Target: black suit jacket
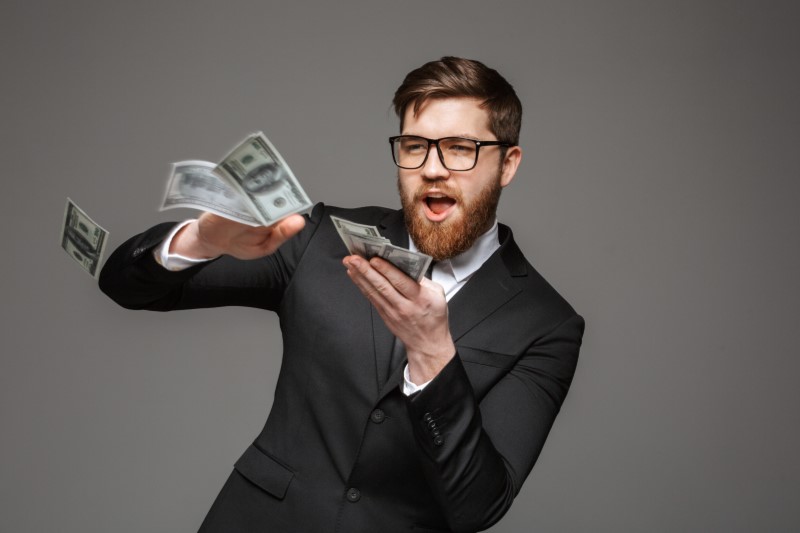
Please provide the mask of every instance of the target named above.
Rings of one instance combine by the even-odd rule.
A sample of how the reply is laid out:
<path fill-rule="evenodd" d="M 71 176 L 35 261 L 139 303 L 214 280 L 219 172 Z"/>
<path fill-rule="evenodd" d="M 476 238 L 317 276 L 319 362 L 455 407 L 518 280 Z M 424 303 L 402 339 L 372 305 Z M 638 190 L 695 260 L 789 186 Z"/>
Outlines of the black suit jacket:
<path fill-rule="evenodd" d="M 335 532 L 478 531 L 491 526 L 506 512 L 536 460 L 574 375 L 584 322 L 524 258 L 507 227 L 500 225 L 501 247 L 449 302 L 449 321 L 458 354 L 423 391 L 407 398 L 401 391 L 403 363 L 389 368 L 394 338 L 370 304 L 348 278 L 340 260 L 348 253 L 330 220 L 329 214 L 378 227 L 395 245 L 408 245 L 401 212 L 374 207 L 347 210 L 318 205 L 308 218 L 306 227 L 272 256 L 249 262 L 227 257 L 179 272 L 168 272 L 155 262 L 150 251 L 164 238 L 173 224 L 161 224 L 121 245 L 105 264 L 100 280 L 101 289 L 121 305 L 135 309 L 165 310 L 232 305 L 254 306 L 278 313 L 285 351 L 272 409 L 262 432 L 240 458 L 201 527 L 201 532 Z"/>

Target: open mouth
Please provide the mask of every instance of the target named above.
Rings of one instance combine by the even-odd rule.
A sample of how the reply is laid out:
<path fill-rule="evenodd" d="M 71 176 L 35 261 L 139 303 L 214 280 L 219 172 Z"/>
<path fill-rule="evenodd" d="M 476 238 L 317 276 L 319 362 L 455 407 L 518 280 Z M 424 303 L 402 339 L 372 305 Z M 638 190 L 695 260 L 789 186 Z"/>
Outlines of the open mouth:
<path fill-rule="evenodd" d="M 433 221 L 439 221 L 444 220 L 455 205 L 457 203 L 455 199 L 440 192 L 428 192 L 423 197 L 423 201 L 427 218 Z"/>

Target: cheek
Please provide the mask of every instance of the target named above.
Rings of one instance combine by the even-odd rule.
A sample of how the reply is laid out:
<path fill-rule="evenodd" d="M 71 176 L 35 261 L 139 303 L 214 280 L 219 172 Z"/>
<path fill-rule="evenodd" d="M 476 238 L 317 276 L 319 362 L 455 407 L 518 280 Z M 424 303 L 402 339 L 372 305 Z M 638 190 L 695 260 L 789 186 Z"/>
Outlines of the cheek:
<path fill-rule="evenodd" d="M 464 202 L 469 203 L 478 195 L 480 189 L 476 184 L 475 179 L 464 179 L 452 184 L 452 187 L 457 194 L 459 200 Z"/>
<path fill-rule="evenodd" d="M 398 174 L 398 188 L 401 194 L 413 197 L 419 185 L 415 183 L 415 181 L 411 177 L 406 175 Z"/>

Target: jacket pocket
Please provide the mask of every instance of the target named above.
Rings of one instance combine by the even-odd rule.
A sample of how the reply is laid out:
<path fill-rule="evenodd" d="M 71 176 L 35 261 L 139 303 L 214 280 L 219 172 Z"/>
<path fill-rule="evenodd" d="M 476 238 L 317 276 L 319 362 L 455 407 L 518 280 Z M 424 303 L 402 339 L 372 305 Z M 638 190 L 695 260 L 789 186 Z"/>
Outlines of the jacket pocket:
<path fill-rule="evenodd" d="M 251 444 L 234 466 L 237 471 L 250 481 L 271 495 L 279 499 L 283 499 L 294 474 L 293 472 Z"/>
<path fill-rule="evenodd" d="M 510 368 L 516 360 L 516 356 L 500 352 L 495 348 L 473 347 L 456 343 L 458 353 L 463 361 L 480 365 L 498 368 Z"/>

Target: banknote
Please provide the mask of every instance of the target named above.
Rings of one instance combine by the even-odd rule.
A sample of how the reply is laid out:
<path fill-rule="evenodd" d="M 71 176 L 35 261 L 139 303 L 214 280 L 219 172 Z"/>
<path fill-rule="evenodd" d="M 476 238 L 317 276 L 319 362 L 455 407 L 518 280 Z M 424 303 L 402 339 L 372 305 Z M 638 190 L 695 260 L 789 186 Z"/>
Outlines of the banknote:
<path fill-rule="evenodd" d="M 387 246 L 391 246 L 391 243 L 355 234 L 348 234 L 343 240 L 346 244 L 348 241 L 350 245 L 348 248 L 351 254 L 359 255 L 369 259 L 374 256 L 381 256 Z"/>
<path fill-rule="evenodd" d="M 196 160 L 174 162 L 160 210 L 175 208 L 195 208 L 210 212 L 252 226 L 259 226 L 263 223 L 251 214 L 249 206 L 243 196 L 230 184 L 213 172 L 217 164 L 209 162 Z"/>
<path fill-rule="evenodd" d="M 270 225 L 289 215 L 309 210 L 313 205 L 300 184 L 285 161 L 263 133 L 259 132 L 250 135 L 230 152 L 213 170 L 216 174 L 231 184 L 240 192 L 250 208 L 250 213 L 264 225 Z"/>
<path fill-rule="evenodd" d="M 63 225 L 61 231 L 61 247 L 90 274 L 95 278 L 99 276 L 100 266 L 105 250 L 108 239 L 108 232 L 96 223 L 80 208 L 69 198 L 67 198 Z"/>
<path fill-rule="evenodd" d="M 392 263 L 412 278 L 419 282 L 425 275 L 433 257 L 424 254 L 416 253 L 406 249 L 392 245 L 388 245 L 382 252 L 381 257 Z"/>
<path fill-rule="evenodd" d="M 368 259 L 377 256 L 390 262 L 412 278 L 419 282 L 424 276 L 432 260 L 430 256 L 394 245 L 387 239 L 381 236 L 377 227 L 360 224 L 334 216 L 330 216 L 332 221 L 350 254 L 359 255 Z"/>
<path fill-rule="evenodd" d="M 353 250 L 354 244 L 352 237 L 356 235 L 368 238 L 372 238 L 381 242 L 389 243 L 390 241 L 381 236 L 376 227 L 361 224 L 350 221 L 331 215 L 330 217 L 341 238 L 349 250 Z M 358 255 L 364 255 L 363 253 Z"/>

